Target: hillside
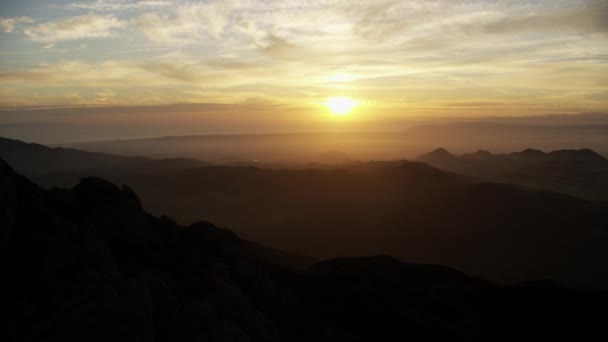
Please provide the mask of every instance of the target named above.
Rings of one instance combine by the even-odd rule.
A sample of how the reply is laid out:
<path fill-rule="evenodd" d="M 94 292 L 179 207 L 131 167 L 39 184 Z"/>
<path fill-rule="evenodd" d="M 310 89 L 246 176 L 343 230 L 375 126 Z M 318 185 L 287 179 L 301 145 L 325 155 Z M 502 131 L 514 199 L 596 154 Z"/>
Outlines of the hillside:
<path fill-rule="evenodd" d="M 608 273 L 603 271 L 607 263 L 608 229 L 607 205 L 550 192 L 524 189 L 513 186 L 494 183 L 480 183 L 462 176 L 446 173 L 422 163 L 408 162 L 369 162 L 336 169 L 282 170 L 268 170 L 250 167 L 215 166 L 185 170 L 166 176 L 119 177 L 119 181 L 128 183 L 140 194 L 145 208 L 158 215 L 168 215 L 183 223 L 189 223 L 204 218 L 230 228 L 245 238 L 279 249 L 320 258 L 390 254 L 406 261 L 443 264 L 497 281 L 509 282 L 535 278 L 547 278 L 578 286 L 608 288 Z"/>
<path fill-rule="evenodd" d="M 137 195 L 128 187 L 119 188 L 98 178 L 84 178 L 72 190 L 58 189 L 46 192 L 19 175 L 0 159 L 0 204 L 4 209 L 0 216 L 1 237 L 0 264 L 4 272 L 0 290 L 2 320 L 0 330 L 3 341 L 37 341 L 41 340 L 86 341 L 128 340 L 143 341 L 369 341 L 381 338 L 492 337 L 499 333 L 501 337 L 585 337 L 605 335 L 606 316 L 597 314 L 608 303 L 605 293 L 579 291 L 542 281 L 502 287 L 443 266 L 406 264 L 387 256 L 336 259 L 318 263 L 305 272 L 290 271 L 258 257 L 233 233 L 207 222 L 198 222 L 188 226 L 179 226 L 167 217 L 156 218 L 143 211 Z"/>
<path fill-rule="evenodd" d="M 30 173 L 44 173 L 68 171 L 74 171 L 87 172 L 95 174 L 104 173 L 127 173 L 166 172 L 209 165 L 209 163 L 194 159 L 179 158 L 163 159 L 153 159 L 141 157 L 130 157 L 107 154 L 103 153 L 89 152 L 74 149 L 58 147 L 53 148 L 38 144 L 19 141 L 0 137 L 0 156 L 16 169 Z"/>
<path fill-rule="evenodd" d="M 276 249 L 296 254 L 290 264 L 296 268 L 312 263 L 307 256 L 318 259 L 346 256 L 368 256 L 378 254 L 390 254 L 403 261 L 442 264 L 504 283 L 537 278 L 553 279 L 568 285 L 591 288 L 608 288 L 608 252 L 608 218 L 605 214 L 608 206 L 605 202 L 593 202 L 558 193 L 519 188 L 515 186 L 483 181 L 442 171 L 420 162 L 392 161 L 388 162 L 354 162 L 331 168 L 291 169 L 263 169 L 252 167 L 213 166 L 158 173 L 148 169 L 138 172 L 124 172 L 119 169 L 101 172 L 96 170 L 61 172 L 28 175 L 44 186 L 74 186 L 81 177 L 92 175 L 107 177 L 116 184 L 129 184 L 141 197 L 144 208 L 156 215 L 167 215 L 184 224 L 206 219 L 231 229 L 246 239 Z M 529 150 L 524 155 L 538 155 L 537 151 Z M 600 181 L 589 175 L 587 182 Z M 267 250 L 270 258 L 274 253 Z"/>
<path fill-rule="evenodd" d="M 411 162 L 365 163 L 356 166 L 331 170 L 266 170 L 254 168 L 212 167 L 183 171 L 158 183 L 154 177 L 132 179 L 133 187 L 141 194 L 147 208 L 154 212 L 171 215 L 181 222 L 189 222 L 204 217 L 233 229 L 246 238 L 279 248 L 320 258 L 343 256 L 363 256 L 381 253 L 393 255 L 407 261 L 444 264 L 499 281 L 517 281 L 533 278 L 548 278 L 574 285 L 589 287 L 608 287 L 608 273 L 601 270 L 607 262 L 608 228 L 607 205 L 583 200 L 558 193 L 529 190 L 496 183 L 478 183 L 456 175 L 445 173 L 424 164 Z"/>
<path fill-rule="evenodd" d="M 496 182 L 505 182 L 527 187 L 548 189 L 594 200 L 608 200 L 608 159 L 590 149 L 543 151 L 528 148 L 519 152 L 496 154 L 484 150 L 460 155 L 455 155 L 442 148 L 440 148 L 420 156 L 416 159 L 443 170 L 469 175 Z"/>

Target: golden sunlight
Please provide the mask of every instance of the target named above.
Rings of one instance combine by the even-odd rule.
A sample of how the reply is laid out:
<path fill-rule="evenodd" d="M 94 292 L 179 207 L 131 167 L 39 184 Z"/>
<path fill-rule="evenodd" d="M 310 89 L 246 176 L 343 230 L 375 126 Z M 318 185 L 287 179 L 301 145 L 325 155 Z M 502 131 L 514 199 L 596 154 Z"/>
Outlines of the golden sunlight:
<path fill-rule="evenodd" d="M 345 115 L 349 113 L 356 107 L 358 103 L 354 100 L 349 98 L 343 97 L 332 97 L 327 100 L 326 104 L 328 108 L 329 108 L 333 115 Z"/>

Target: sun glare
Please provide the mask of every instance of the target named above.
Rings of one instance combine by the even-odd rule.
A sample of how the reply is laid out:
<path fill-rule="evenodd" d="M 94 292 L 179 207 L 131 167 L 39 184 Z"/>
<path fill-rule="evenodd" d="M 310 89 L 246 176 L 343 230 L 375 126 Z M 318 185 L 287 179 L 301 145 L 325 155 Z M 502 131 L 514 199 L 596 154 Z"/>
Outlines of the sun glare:
<path fill-rule="evenodd" d="M 328 108 L 329 108 L 333 115 L 345 115 L 351 112 L 357 105 L 357 101 L 349 98 L 343 97 L 332 97 L 327 100 L 326 104 Z"/>

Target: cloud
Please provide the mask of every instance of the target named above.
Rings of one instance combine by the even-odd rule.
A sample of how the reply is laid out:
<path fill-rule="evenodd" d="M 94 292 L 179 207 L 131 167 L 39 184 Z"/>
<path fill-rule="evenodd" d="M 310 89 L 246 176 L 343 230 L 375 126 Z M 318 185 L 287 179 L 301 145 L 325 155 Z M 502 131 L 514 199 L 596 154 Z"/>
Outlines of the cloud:
<path fill-rule="evenodd" d="M 87 63 L 76 61 L 69 61 L 53 64 L 44 64 L 22 69 L 8 70 L 0 71 L 0 79 L 3 83 L 15 86 L 26 86 L 30 85 L 42 88 L 64 87 L 72 85 L 77 85 L 77 87 L 98 87 L 121 86 L 130 87 L 137 83 L 141 84 L 143 83 L 151 85 L 157 84 L 163 81 L 152 79 L 145 74 L 136 63 L 125 61 L 107 61 L 100 63 Z M 36 84 L 41 82 L 45 84 Z"/>
<path fill-rule="evenodd" d="M 116 29 L 124 28 L 126 23 L 112 16 L 82 15 L 30 26 L 25 28 L 23 32 L 28 38 L 34 41 L 51 43 L 60 41 L 81 39 L 86 38 L 106 38 L 111 36 Z"/>
<path fill-rule="evenodd" d="M 30 23 L 34 20 L 30 17 L 16 17 L 14 18 L 0 18 L 0 29 L 1 31 L 9 33 L 14 31 L 16 25 L 26 23 Z"/>
<path fill-rule="evenodd" d="M 110 89 L 103 89 L 103 90 L 95 92 L 95 102 L 98 104 L 102 104 L 107 105 L 116 103 L 116 99 L 118 94 L 114 91 Z"/>
<path fill-rule="evenodd" d="M 584 6 L 561 7 L 551 8 L 541 12 L 522 13 L 517 15 L 511 15 L 505 14 L 498 16 L 494 16 L 493 20 L 483 21 L 476 23 L 468 23 L 462 28 L 471 33 L 477 32 L 481 33 L 498 34 L 517 34 L 523 32 L 552 33 L 567 30 L 583 33 L 587 33 L 608 32 L 608 2 L 600 2 L 590 1 Z"/>
<path fill-rule="evenodd" d="M 64 17 L 59 19 L 35 18 L 24 21 L 0 19 L 0 30 L 24 33 L 24 38 L 43 43 L 32 52 L 33 64 L 1 70 L 0 102 L 23 103 L 17 99 L 28 99 L 38 104 L 68 102 L 77 104 L 98 103 L 100 98 L 121 104 L 202 101 L 231 103 L 243 98 L 259 96 L 276 100 L 313 102 L 337 93 L 388 104 L 407 96 L 409 104 L 439 101 L 446 104 L 461 101 L 466 104 L 507 103 L 524 97 L 531 103 L 536 99 L 541 105 L 562 101 L 545 94 L 552 93 L 578 105 L 595 105 L 583 97 L 606 87 L 608 2 L 604 0 L 509 1 L 453 0 L 382 0 L 366 1 L 344 0 L 258 0 L 151 1 L 98 0 L 71 3 L 66 10 L 53 9 Z M 74 44 L 56 44 L 62 40 L 114 37 L 122 43 L 107 47 L 104 55 L 94 55 L 95 42 L 81 41 Z M 73 53 L 72 61 L 58 60 L 51 53 L 53 44 Z M 23 51 L 1 51 L 2 58 L 21 55 Z M 115 96 L 96 96 L 105 89 L 113 91 Z M 64 95 L 80 92 L 81 98 Z M 79 50 L 81 42 L 90 48 Z M 50 65 L 37 65 L 45 61 L 51 61 Z"/>
<path fill-rule="evenodd" d="M 268 42 L 268 37 L 278 37 L 294 45 L 332 41 L 334 46 L 356 43 L 358 38 L 364 38 L 369 43 L 392 43 L 423 39 L 431 36 L 439 38 L 457 35 L 506 34 L 525 32 L 574 30 L 581 32 L 603 32 L 608 30 L 608 3 L 604 0 L 579 0 L 552 2 L 510 1 L 501 2 L 489 1 L 434 0 L 430 1 L 413 0 L 409 1 L 388 0 L 362 1 L 357 2 L 344 0 L 269 1 L 236 0 L 178 1 L 155 0 L 139 1 L 113 0 L 99 0 L 90 2 L 74 2 L 69 5 L 70 10 L 89 11 L 88 15 L 64 18 L 58 21 L 33 26 L 24 31 L 32 40 L 43 41 L 73 39 L 77 37 L 108 37 L 113 29 L 124 28 L 130 37 L 135 32 L 142 34 L 148 41 L 175 46 L 187 44 L 214 44 L 233 46 L 239 44 L 245 48 L 254 48 Z M 11 22 L 7 21 L 2 27 L 12 30 Z M 100 16 L 90 13 L 105 12 Z M 86 20 L 91 20 L 90 25 L 85 25 Z"/>
<path fill-rule="evenodd" d="M 154 12 L 146 12 L 132 19 L 135 28 L 151 41 L 173 45 L 177 44 L 201 42 L 207 39 L 217 40 L 221 39 L 223 34 L 230 28 L 232 18 L 231 5 L 226 3 L 215 1 L 209 2 L 181 5 L 177 5 L 172 11 Z"/>
<path fill-rule="evenodd" d="M 287 41 L 272 34 L 268 34 L 266 38 L 262 42 L 257 45 L 263 52 L 269 55 L 277 57 L 287 57 L 285 58 L 301 57 L 302 50 Z"/>
<path fill-rule="evenodd" d="M 196 64 L 182 63 L 175 61 L 168 63 L 147 63 L 142 66 L 144 70 L 169 78 L 191 83 L 195 82 L 199 80 L 201 76 L 200 70 L 201 66 Z"/>
<path fill-rule="evenodd" d="M 185 42 L 193 40 L 195 33 L 190 23 L 183 21 L 178 18 L 173 18 L 166 14 L 156 13 L 144 13 L 131 21 L 134 25 L 148 40 L 159 43 L 164 43 L 172 45 L 181 44 Z"/>
<path fill-rule="evenodd" d="M 608 33 L 608 3 L 604 0 L 580 0 L 540 2 L 514 0 L 510 1 L 460 1 L 456 0 L 442 1 L 410 1 L 378 0 L 352 6 L 344 10 L 349 16 L 353 32 L 369 41 L 397 41 L 420 40 L 431 36 L 434 40 L 449 42 L 450 38 L 457 37 L 462 41 L 469 39 L 483 39 L 482 35 L 515 35 L 525 33 L 554 35 L 569 31 L 575 33 Z"/>
<path fill-rule="evenodd" d="M 84 10 L 106 12 L 113 12 L 130 10 L 149 9 L 162 8 L 174 5 L 176 2 L 160 0 L 141 0 L 137 1 L 119 0 L 96 0 L 98 1 L 80 2 L 74 2 L 69 4 L 68 7 L 73 10 Z"/>

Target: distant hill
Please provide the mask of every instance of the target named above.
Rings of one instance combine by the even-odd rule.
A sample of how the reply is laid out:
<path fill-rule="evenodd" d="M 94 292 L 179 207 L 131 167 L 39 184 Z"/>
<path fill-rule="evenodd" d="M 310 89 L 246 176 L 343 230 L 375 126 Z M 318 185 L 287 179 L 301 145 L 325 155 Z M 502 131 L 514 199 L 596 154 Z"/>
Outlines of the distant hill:
<path fill-rule="evenodd" d="M 3 277 L 0 286 L 1 307 L 0 338 L 4 341 L 241 341 L 264 342 L 289 341 L 365 341 L 437 338 L 582 338 L 606 337 L 607 317 L 602 313 L 608 302 L 607 293 L 575 290 L 547 281 L 534 281 L 506 286 L 500 286 L 443 266 L 404 263 L 388 256 L 334 259 L 315 264 L 304 272 L 286 269 L 259 256 L 233 232 L 203 221 L 182 227 L 167 217 L 156 218 L 143 211 L 137 195 L 127 185 L 120 188 L 99 178 L 84 178 L 72 189 L 42 190 L 0 160 L 0 267 Z"/>
<path fill-rule="evenodd" d="M 608 200 L 608 159 L 590 149 L 566 150 L 558 150 L 546 153 L 542 151 L 529 148 L 519 152 L 500 154 L 495 154 L 482 150 L 472 153 L 457 155 L 452 154 L 442 147 L 431 152 L 418 156 L 418 160 L 444 170 L 478 177 L 488 180 L 499 182 L 507 182 L 523 186 L 549 189 L 595 200 Z"/>
<path fill-rule="evenodd" d="M 525 149 L 531 146 L 544 150 L 555 150 L 567 148 L 590 148 L 608 156 L 608 140 L 604 137 L 608 136 L 608 115 L 601 115 L 597 117 L 598 121 L 588 121 L 577 115 L 564 115 L 526 118 L 505 118 L 470 120 L 464 120 L 444 123 L 431 121 L 411 126 L 404 131 L 407 141 L 415 142 L 417 146 L 426 150 L 418 151 L 417 155 L 430 150 L 439 143 L 448 149 L 457 151 L 486 150 L 505 152 Z M 588 116 L 595 120 L 596 116 Z"/>
<path fill-rule="evenodd" d="M 179 171 L 167 176 L 143 175 L 121 177 L 122 181 L 130 184 L 141 196 L 144 206 L 153 213 L 168 215 L 185 224 L 203 218 L 233 229 L 244 238 L 272 247 L 318 258 L 342 256 L 363 256 L 384 253 L 412 262 L 443 264 L 498 281 L 508 282 L 536 278 L 552 279 L 571 285 L 608 288 L 608 272 L 603 271 L 608 263 L 607 204 L 592 202 L 553 192 L 528 190 L 505 184 L 479 182 L 467 177 L 441 171 L 424 163 L 400 161 L 357 163 L 332 169 L 269 170 L 251 167 L 212 166 Z"/>
<path fill-rule="evenodd" d="M 156 172 L 168 172 L 195 167 L 210 165 L 209 163 L 194 159 L 177 158 L 167 159 L 153 159 L 141 157 L 127 157 L 102 153 L 90 152 L 67 148 L 57 147 L 53 148 L 42 145 L 4 138 L 0 138 L 0 156 L 12 165 L 15 169 L 29 173 L 44 173 L 66 171 L 86 171 L 95 174 L 107 172 L 135 172 L 139 173 Z"/>
<path fill-rule="evenodd" d="M 492 154 L 490 151 L 480 150 L 474 153 L 470 153 L 459 156 L 454 155 L 441 147 L 431 152 L 419 156 L 418 160 L 431 164 L 436 163 L 449 162 L 458 162 L 464 170 L 476 163 L 491 165 L 497 163 L 503 163 L 507 164 L 512 163 L 513 167 L 520 167 L 521 163 L 531 164 L 556 163 L 562 163 L 583 168 L 594 168 L 601 169 L 608 168 L 608 159 L 590 149 L 566 150 L 557 150 L 546 153 L 539 150 L 529 148 L 519 152 L 500 154 Z"/>
<path fill-rule="evenodd" d="M 321 259 L 343 256 L 365 256 L 379 254 L 390 254 L 404 261 L 442 264 L 497 281 L 508 282 L 539 278 L 553 279 L 569 285 L 608 288 L 608 264 L 607 203 L 589 201 L 553 192 L 541 191 L 502 184 L 476 176 L 446 172 L 420 162 L 396 161 L 379 162 L 352 162 L 333 167 L 289 169 L 262 169 L 254 167 L 213 166 L 192 168 L 160 173 L 143 170 L 139 172 L 123 172 L 119 167 L 104 171 L 90 170 L 28 174 L 34 181 L 47 187 L 76 185 L 81 177 L 93 175 L 106 177 L 116 184 L 129 184 L 141 197 L 144 208 L 157 215 L 167 215 L 185 224 L 205 219 L 233 229 L 244 238 L 278 250 L 284 250 L 295 254 L 293 266 L 310 264 L 305 256 Z M 544 152 L 529 150 L 518 154 L 517 160 L 535 159 Z M 602 162 L 592 152 L 584 151 L 580 154 L 593 165 Z M 553 172 L 563 167 L 539 169 L 538 177 L 551 178 Z M 551 154 L 557 158 L 572 157 L 570 151 Z M 602 180 L 588 174 L 584 178 L 589 184 Z M 473 158 L 487 158 L 490 152 L 479 152 Z M 440 151 L 443 156 L 450 154 L 446 151 Z"/>
<path fill-rule="evenodd" d="M 61 146 L 83 150 L 123 155 L 136 155 L 157 158 L 179 157 L 200 159 L 222 164 L 230 164 L 236 161 L 254 161 L 260 164 L 271 164 L 340 163 L 347 160 L 382 160 L 411 159 L 436 147 L 438 143 L 452 151 L 474 151 L 480 149 L 503 153 L 533 147 L 543 150 L 555 150 L 569 148 L 589 148 L 603 155 L 608 155 L 608 113 L 586 113 L 577 115 L 555 115 L 508 117 L 465 118 L 461 117 L 397 120 L 391 124 L 387 131 L 357 132 L 277 133 L 173 136 L 141 139 L 95 141 L 65 144 Z"/>

